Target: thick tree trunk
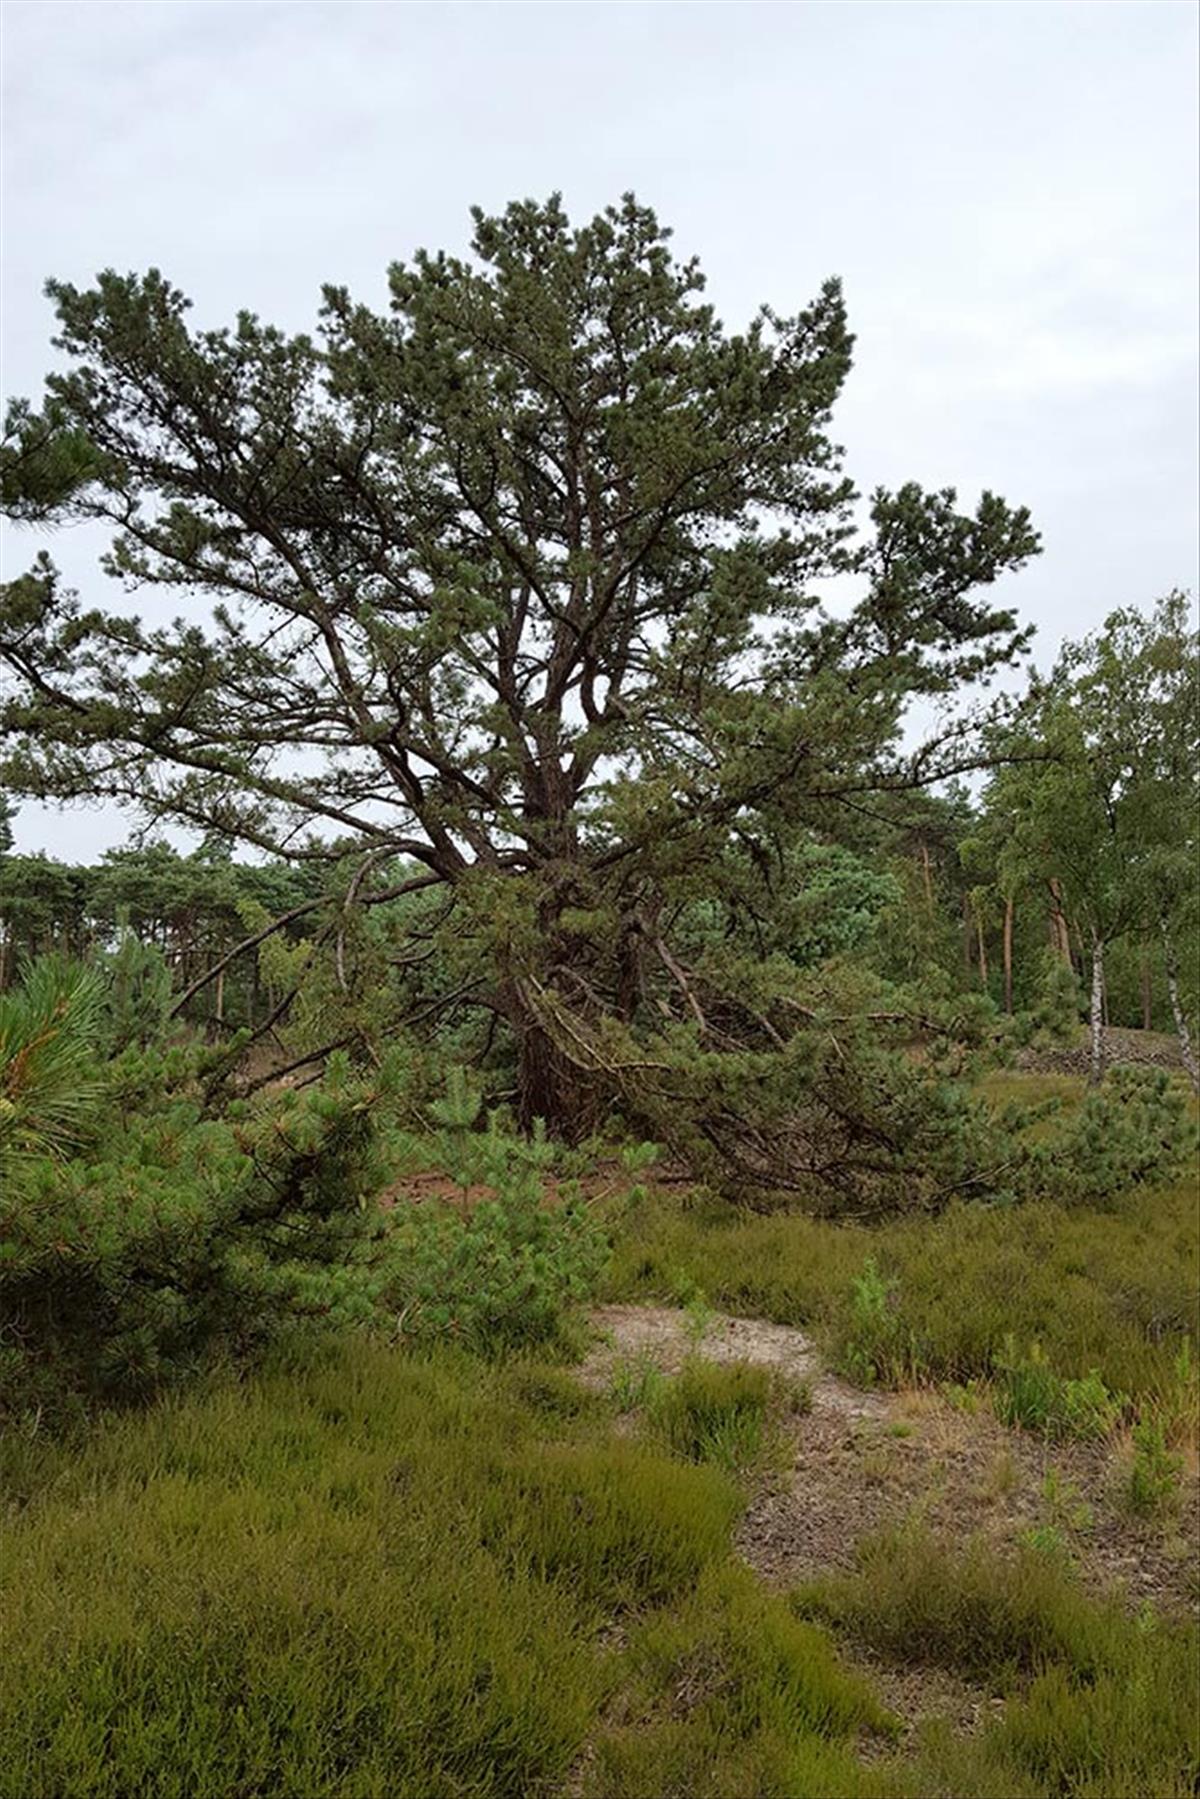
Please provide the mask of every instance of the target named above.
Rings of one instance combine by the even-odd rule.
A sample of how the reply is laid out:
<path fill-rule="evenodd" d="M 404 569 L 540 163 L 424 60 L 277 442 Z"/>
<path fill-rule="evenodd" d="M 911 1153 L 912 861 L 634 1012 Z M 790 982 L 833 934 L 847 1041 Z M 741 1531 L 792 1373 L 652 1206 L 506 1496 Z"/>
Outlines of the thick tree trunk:
<path fill-rule="evenodd" d="M 596 1128 L 603 1110 L 603 1096 L 595 1084 L 562 1053 L 542 1026 L 526 1018 L 519 1031 L 517 1112 L 521 1130 L 530 1134 L 537 1120 L 542 1120 L 548 1137 L 571 1143 L 585 1138 Z"/>
<path fill-rule="evenodd" d="M 1003 939 L 1004 1002 L 1006 1014 L 1013 1014 L 1013 940 L 1014 900 L 1012 896 L 1007 896 L 1005 903 L 1005 909 Z"/>
<path fill-rule="evenodd" d="M 1192 1044 L 1190 1032 L 1180 993 L 1178 964 L 1175 946 L 1168 927 L 1164 919 L 1162 931 L 1168 990 L 1174 1019 L 1179 1040 L 1182 1061 L 1195 1090 L 1200 1094 L 1200 1067 Z"/>
<path fill-rule="evenodd" d="M 1089 1080 L 1091 1084 L 1098 1084 L 1103 1075 L 1105 1050 L 1103 1005 L 1104 987 L 1104 943 L 1100 935 L 1093 935 L 1092 952 L 1092 976 L 1090 1016 L 1091 1048 Z"/>

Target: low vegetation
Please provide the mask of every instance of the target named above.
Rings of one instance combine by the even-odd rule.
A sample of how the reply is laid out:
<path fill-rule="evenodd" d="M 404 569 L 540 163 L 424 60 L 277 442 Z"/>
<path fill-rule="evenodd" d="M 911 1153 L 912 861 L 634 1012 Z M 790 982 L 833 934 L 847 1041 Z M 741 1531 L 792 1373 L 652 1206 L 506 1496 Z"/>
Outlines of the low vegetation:
<path fill-rule="evenodd" d="M 996 1381 L 1018 1407 L 1085 1421 L 1090 1407 L 1103 1418 L 1113 1404 L 1150 1402 L 1167 1409 L 1180 1427 L 1196 1405 L 1195 1343 L 1200 1322 L 1200 1254 L 1191 1177 L 1137 1192 L 1101 1210 L 1037 1201 L 1003 1209 L 956 1204 L 934 1218 L 896 1220 L 873 1228 L 829 1223 L 801 1215 L 751 1216 L 713 1196 L 658 1194 L 633 1210 L 617 1244 L 604 1288 L 610 1298 L 671 1300 L 698 1287 L 723 1311 L 818 1329 L 851 1376 L 886 1383 Z"/>
<path fill-rule="evenodd" d="M 1200 1672 L 1200 1637 L 1194 1624 L 1164 1623 L 1147 1610 L 1133 1614 L 1117 1601 L 1091 1601 L 1058 1562 L 1031 1548 L 1007 1562 L 970 1545 L 956 1554 L 916 1531 L 865 1543 L 855 1573 L 827 1580 L 795 1598 L 801 1616 L 823 1619 L 842 1636 L 897 1662 L 932 1665 L 974 1675 L 992 1692 L 1010 1696 L 1002 1716 L 971 1744 L 944 1747 L 946 1760 L 927 1763 L 932 1791 L 978 1794 L 1161 1795 L 1183 1799 L 1200 1773 L 1200 1724 L 1195 1699 Z"/>

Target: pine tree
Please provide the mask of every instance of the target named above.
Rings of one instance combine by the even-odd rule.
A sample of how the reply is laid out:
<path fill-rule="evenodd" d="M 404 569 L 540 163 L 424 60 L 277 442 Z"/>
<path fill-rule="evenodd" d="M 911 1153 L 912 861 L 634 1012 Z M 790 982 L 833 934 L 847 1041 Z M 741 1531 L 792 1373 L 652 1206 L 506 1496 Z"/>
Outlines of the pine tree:
<path fill-rule="evenodd" d="M 346 861 L 345 905 L 381 902 L 380 871 L 404 857 L 446 898 L 438 928 L 456 979 L 436 995 L 439 1019 L 484 1014 L 514 1043 L 521 1117 L 577 1133 L 619 1092 L 676 1104 L 684 1047 L 712 1073 L 702 1103 L 722 1111 L 721 1068 L 750 1084 L 797 1040 L 848 1011 L 844 998 L 802 982 L 780 936 L 781 901 L 813 872 L 804 859 L 877 797 L 932 783 L 978 761 L 963 725 L 905 755 L 898 734 L 910 699 L 945 696 L 1020 654 L 1028 636 L 978 594 L 1037 550 L 1027 514 L 990 495 L 962 513 L 952 490 L 876 492 L 862 535 L 829 424 L 853 349 L 838 283 L 790 317 L 764 310 L 736 334 L 704 303 L 699 265 L 675 260 L 655 215 L 631 197 L 575 230 L 556 199 L 475 218 L 472 260 L 423 252 L 390 270 L 391 311 L 383 316 L 327 287 L 318 336 L 287 336 L 244 313 L 229 331 L 190 331 L 185 298 L 160 275 L 102 275 L 91 291 L 51 282 L 68 369 L 48 377 L 45 409 L 11 414 L 5 493 L 17 517 L 104 520 L 114 528 L 111 573 L 185 596 L 187 616 L 165 631 L 127 615 L 82 609 L 44 558 L 5 591 L 0 653 L 17 682 L 3 774 L 17 792 L 98 794 L 293 858 Z M 835 619 L 815 599 L 815 583 L 834 574 L 857 581 L 858 602 Z"/>

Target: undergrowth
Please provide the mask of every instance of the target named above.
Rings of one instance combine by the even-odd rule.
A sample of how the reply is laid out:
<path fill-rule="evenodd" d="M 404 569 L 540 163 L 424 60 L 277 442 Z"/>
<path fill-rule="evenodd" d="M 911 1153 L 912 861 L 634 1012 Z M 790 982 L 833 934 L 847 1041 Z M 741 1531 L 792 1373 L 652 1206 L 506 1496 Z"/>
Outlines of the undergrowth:
<path fill-rule="evenodd" d="M 1040 1201 L 996 1208 L 960 1202 L 936 1217 L 898 1219 L 877 1227 L 832 1223 L 797 1214 L 750 1215 L 708 1194 L 656 1194 L 633 1209 L 617 1242 L 604 1293 L 610 1300 L 665 1300 L 698 1286 L 724 1311 L 818 1331 L 838 1365 L 862 1381 L 967 1383 L 999 1376 L 1005 1357 L 1028 1360 L 1036 1343 L 1041 1360 L 1059 1384 L 1097 1381 L 1107 1395 L 1158 1415 L 1173 1438 L 1195 1435 L 1198 1393 L 1194 1349 L 1200 1330 L 1200 1227 L 1193 1179 L 1137 1192 L 1098 1211 Z"/>
<path fill-rule="evenodd" d="M 930 1793 L 1042 1799 L 1156 1792 L 1182 1799 L 1196 1761 L 1185 1704 L 1194 1667 L 1195 1639 L 1174 1626 L 1087 1599 L 1044 1554 L 999 1565 L 977 1551 L 957 1561 L 911 1537 L 867 1550 L 858 1572 L 803 1595 L 797 1613 L 730 1556 L 742 1487 L 718 1463 L 738 1463 L 777 1399 L 753 1369 L 688 1369 L 657 1391 L 642 1436 L 615 1436 L 613 1399 L 586 1391 L 562 1365 L 523 1357 L 485 1362 L 447 1346 L 405 1353 L 362 1338 L 274 1351 L 277 1367 L 244 1379 L 214 1375 L 142 1412 L 112 1415 L 71 1446 L 10 1432 L 0 1451 L 7 1500 L 0 1557 L 0 1797 L 12 1799 L 159 1799 L 159 1795 L 521 1799 L 570 1793 L 586 1799 L 738 1799 L 914 1799 Z M 828 1631 L 890 1657 L 938 1662 L 1012 1694 L 1003 1721 L 979 1739 L 903 1746 L 884 1707 L 836 1649 Z"/>
<path fill-rule="evenodd" d="M 226 1379 L 142 1413 L 108 1419 L 81 1449 L 9 1439 L 0 1632 L 0 1793 L 18 1799 L 73 1795 L 335 1795 L 533 1794 L 566 1772 L 610 1679 L 593 1639 L 602 1617 L 687 1596 L 708 1568 L 724 1562 L 739 1496 L 727 1477 L 589 1427 L 585 1403 L 575 1423 L 564 1421 L 560 1373 L 521 1365 L 499 1371 L 445 1351 L 421 1361 L 362 1342 L 343 1344 L 334 1358 L 238 1384 Z"/>
<path fill-rule="evenodd" d="M 1200 1674 L 1200 1637 L 1194 1624 L 1164 1622 L 1146 1607 L 1132 1613 L 1116 1599 L 1101 1602 L 1086 1596 L 1062 1562 L 1030 1548 L 1005 1561 L 976 1543 L 957 1550 L 916 1529 L 886 1534 L 862 1545 L 855 1571 L 828 1577 L 795 1597 L 799 1615 L 831 1624 L 841 1636 L 891 1661 L 932 1665 L 967 1674 L 1009 1699 L 1000 1719 L 974 1740 L 936 1742 L 918 1757 L 930 1790 L 960 1795 L 1062 1795 L 1066 1799 L 1111 1799 L 1115 1795 L 1162 1795 L 1164 1799 L 1185 1799 L 1200 1782 L 1200 1712 L 1194 1703 Z"/>

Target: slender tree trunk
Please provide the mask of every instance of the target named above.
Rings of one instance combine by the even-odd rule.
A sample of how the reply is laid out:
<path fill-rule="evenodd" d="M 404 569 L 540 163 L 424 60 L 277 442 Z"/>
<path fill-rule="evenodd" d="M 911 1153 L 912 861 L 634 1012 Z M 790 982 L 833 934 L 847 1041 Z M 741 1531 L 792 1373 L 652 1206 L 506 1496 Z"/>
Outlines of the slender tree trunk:
<path fill-rule="evenodd" d="M 984 927 L 982 916 L 977 914 L 976 921 L 976 931 L 978 951 L 978 965 L 981 985 L 985 990 L 988 985 L 988 965 L 986 951 Z"/>
<path fill-rule="evenodd" d="M 1003 942 L 1004 990 L 1004 1003 L 1006 1014 L 1013 1015 L 1013 940 L 1014 900 L 1011 895 L 1006 897 L 1005 906 Z"/>
<path fill-rule="evenodd" d="M 1103 1005 L 1104 983 L 1104 940 L 1097 934 L 1093 934 L 1092 953 L 1092 976 L 1090 1016 L 1091 1048 L 1089 1082 L 1096 1085 L 1102 1078 L 1104 1067 L 1104 1016 Z"/>
<path fill-rule="evenodd" d="M 1071 951 L 1068 926 L 1063 908 L 1060 883 L 1057 879 L 1051 879 L 1049 885 L 1052 898 L 1052 938 L 1059 953 L 1069 966 L 1074 967 Z"/>
<path fill-rule="evenodd" d="M 923 840 L 920 845 L 923 873 L 925 895 L 928 909 L 932 915 L 934 909 L 934 895 L 931 874 L 930 859 L 927 845 Z"/>
<path fill-rule="evenodd" d="M 1179 1041 L 1182 1061 L 1195 1090 L 1200 1094 L 1200 1072 L 1180 994 L 1178 962 L 1173 939 L 1164 918 L 1162 925 L 1162 934 L 1169 996 Z"/>
<path fill-rule="evenodd" d="M 969 897 L 964 893 L 962 901 L 963 928 L 962 939 L 964 968 L 969 974 L 972 964 L 972 917 Z"/>
<path fill-rule="evenodd" d="M 216 1021 L 220 1026 L 224 1020 L 224 987 L 225 975 L 223 969 L 218 974 L 216 980 L 215 1013 Z"/>
<path fill-rule="evenodd" d="M 1152 1002 L 1151 967 L 1148 953 L 1144 951 L 1140 963 L 1141 1009 L 1142 1014 L 1141 1027 L 1146 1033 L 1152 1029 Z"/>

